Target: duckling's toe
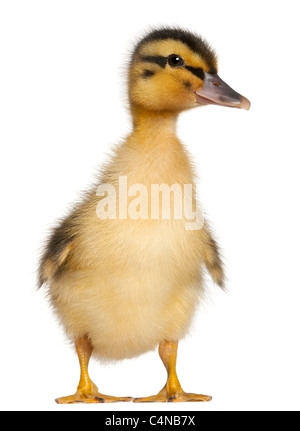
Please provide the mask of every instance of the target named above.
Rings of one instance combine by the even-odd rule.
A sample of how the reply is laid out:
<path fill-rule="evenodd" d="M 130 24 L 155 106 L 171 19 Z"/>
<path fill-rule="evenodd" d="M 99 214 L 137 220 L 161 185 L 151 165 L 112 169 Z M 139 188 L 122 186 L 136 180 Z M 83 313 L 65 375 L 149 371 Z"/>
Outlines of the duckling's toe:
<path fill-rule="evenodd" d="M 211 401 L 212 397 L 207 395 L 190 393 L 187 393 L 183 391 L 179 394 L 174 396 L 170 396 L 167 401 L 170 402 L 204 402 Z"/>
<path fill-rule="evenodd" d="M 100 395 L 99 399 L 102 400 L 98 402 L 102 402 L 107 403 L 122 402 L 128 402 L 132 401 L 133 398 L 131 397 L 117 397 L 100 394 Z"/>
<path fill-rule="evenodd" d="M 105 401 L 101 398 L 90 395 L 85 395 L 76 393 L 74 394 L 69 396 L 61 397 L 54 400 L 58 404 L 64 404 L 83 403 L 102 403 Z"/>

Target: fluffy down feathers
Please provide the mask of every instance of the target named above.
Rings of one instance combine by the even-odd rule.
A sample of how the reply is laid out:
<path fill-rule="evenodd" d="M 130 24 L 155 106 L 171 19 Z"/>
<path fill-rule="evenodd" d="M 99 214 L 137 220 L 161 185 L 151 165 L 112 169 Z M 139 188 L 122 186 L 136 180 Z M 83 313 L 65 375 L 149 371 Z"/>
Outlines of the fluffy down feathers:
<path fill-rule="evenodd" d="M 94 348 L 94 352 L 99 358 L 116 360 L 135 356 L 154 348 L 163 340 L 178 340 L 186 334 L 190 326 L 198 303 L 203 293 L 202 269 L 205 264 L 216 283 L 222 287 L 224 280 L 222 265 L 217 245 L 205 223 L 201 230 L 185 230 L 186 220 L 172 217 L 168 220 L 138 219 L 98 219 L 97 208 L 100 198 L 93 188 L 80 204 L 53 230 L 41 259 L 39 277 L 41 285 L 45 283 L 55 311 L 70 337 L 88 336 Z M 194 174 L 187 152 L 176 136 L 176 111 L 148 110 L 143 106 L 132 103 L 134 130 L 123 144 L 119 146 L 101 175 L 99 182 L 114 185 L 118 193 L 119 176 L 127 176 L 128 188 L 135 184 L 143 184 L 149 191 L 152 184 L 179 184 L 183 188 L 185 184 L 194 184 Z M 163 49 L 167 50 L 166 43 L 172 36 L 170 51 L 181 39 L 195 67 L 197 60 L 206 67 L 217 67 L 214 55 L 203 41 L 192 37 L 186 32 L 175 31 L 171 34 L 165 29 L 159 33 L 154 32 L 140 42 L 135 51 L 155 43 L 155 50 L 160 49 L 157 44 L 160 38 L 163 43 Z M 157 85 L 159 77 L 158 70 L 162 79 L 164 70 L 157 65 L 153 66 L 154 74 L 144 74 L 140 64 L 132 63 L 132 68 L 137 67 L 131 77 L 131 88 L 139 81 L 140 91 L 151 88 L 151 79 Z M 187 86 L 182 84 L 183 80 L 177 73 L 178 86 L 175 81 L 175 73 L 165 70 L 172 82 L 173 88 L 180 88 L 181 98 L 191 100 Z M 183 69 L 180 73 L 190 77 L 191 85 L 200 79 Z M 137 196 L 128 197 L 129 205 Z M 117 192 L 116 208 L 120 197 Z"/>

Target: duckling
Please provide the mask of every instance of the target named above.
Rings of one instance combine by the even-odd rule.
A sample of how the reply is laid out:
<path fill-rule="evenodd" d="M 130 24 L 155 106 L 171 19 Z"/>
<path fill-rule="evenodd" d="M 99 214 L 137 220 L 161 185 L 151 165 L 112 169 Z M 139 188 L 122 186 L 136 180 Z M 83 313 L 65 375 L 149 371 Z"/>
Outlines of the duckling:
<path fill-rule="evenodd" d="M 56 402 L 62 404 L 80 402 L 91 403 L 124 401 L 153 402 L 210 401 L 211 396 L 186 392 L 182 389 L 176 372 L 177 344 L 187 333 L 204 292 L 203 271 L 206 267 L 217 285 L 223 288 L 225 276 L 218 246 L 203 215 L 195 224 L 191 222 L 192 216 L 199 214 L 199 210 L 183 211 L 188 206 L 179 199 L 180 191 L 189 190 L 181 195 L 192 202 L 191 209 L 198 205 L 196 201 L 194 171 L 187 151 L 176 135 L 176 121 L 180 112 L 209 104 L 248 109 L 251 103 L 227 85 L 217 74 L 217 57 L 208 43 L 199 36 L 181 28 L 160 28 L 151 31 L 137 43 L 130 60 L 128 75 L 128 90 L 133 126 L 131 135 L 115 149 L 110 161 L 101 171 L 98 187 L 92 188 L 64 219 L 52 231 L 41 258 L 39 269 L 39 285 L 45 285 L 52 305 L 68 336 L 74 342 L 80 365 L 80 380 L 75 394 L 58 398 Z M 113 396 L 102 394 L 89 376 L 88 365 L 92 353 L 96 358 L 111 361 L 135 357 L 157 348 L 167 372 L 167 382 L 159 394 L 133 399 L 127 396 Z M 161 185 L 169 188 L 169 203 L 172 210 L 166 216 Z M 159 194 L 153 198 L 157 186 Z"/>

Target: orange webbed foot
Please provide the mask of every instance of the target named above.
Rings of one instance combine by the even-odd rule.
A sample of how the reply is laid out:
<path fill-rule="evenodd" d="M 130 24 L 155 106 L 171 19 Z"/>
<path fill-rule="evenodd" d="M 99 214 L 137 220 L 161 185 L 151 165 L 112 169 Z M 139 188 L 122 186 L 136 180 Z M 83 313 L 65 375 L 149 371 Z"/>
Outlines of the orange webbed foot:
<path fill-rule="evenodd" d="M 166 386 L 156 395 L 151 396 L 147 397 L 135 398 L 134 397 L 133 402 L 137 403 L 141 402 L 206 402 L 211 400 L 213 398 L 210 396 L 201 394 L 187 393 L 181 389 L 176 391 L 167 391 Z"/>
<path fill-rule="evenodd" d="M 132 397 L 116 397 L 103 394 L 99 392 L 97 387 L 92 381 L 91 384 L 83 388 L 78 389 L 76 393 L 73 395 L 58 398 L 54 401 L 59 404 L 87 403 L 102 403 L 123 402 L 128 402 L 132 400 Z"/>
<path fill-rule="evenodd" d="M 124 402 L 130 402 L 132 399 L 132 397 L 118 397 L 110 396 L 99 393 L 83 393 L 77 392 L 73 395 L 72 395 L 55 399 L 56 403 L 61 404 L 85 403 L 103 403 Z"/>

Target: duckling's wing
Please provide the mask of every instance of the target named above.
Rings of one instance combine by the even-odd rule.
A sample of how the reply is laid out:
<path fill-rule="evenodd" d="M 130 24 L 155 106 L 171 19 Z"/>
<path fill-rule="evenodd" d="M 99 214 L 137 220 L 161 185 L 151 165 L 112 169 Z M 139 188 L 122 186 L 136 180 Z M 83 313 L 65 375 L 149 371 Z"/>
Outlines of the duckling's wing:
<path fill-rule="evenodd" d="M 202 229 L 203 254 L 203 259 L 206 266 L 213 280 L 217 285 L 223 289 L 225 289 L 225 275 L 221 256 L 219 247 L 210 230 L 206 220 Z"/>
<path fill-rule="evenodd" d="M 53 278 L 56 274 L 62 270 L 68 259 L 71 250 L 72 250 L 74 241 L 76 237 L 76 211 L 74 211 L 62 220 L 52 231 L 47 242 L 40 262 L 38 274 L 38 287 L 41 287 L 44 283 Z"/>

